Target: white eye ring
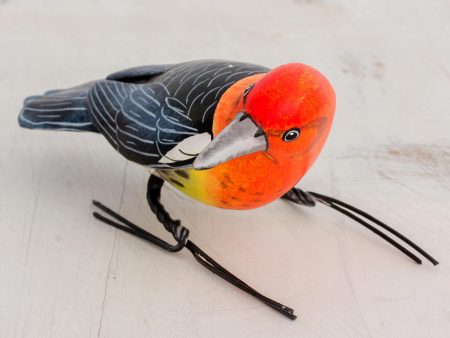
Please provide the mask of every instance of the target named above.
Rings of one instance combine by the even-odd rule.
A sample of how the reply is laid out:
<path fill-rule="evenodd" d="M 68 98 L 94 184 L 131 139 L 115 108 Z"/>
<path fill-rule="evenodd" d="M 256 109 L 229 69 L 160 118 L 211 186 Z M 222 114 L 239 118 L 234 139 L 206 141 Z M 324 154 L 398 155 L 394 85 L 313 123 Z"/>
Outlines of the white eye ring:
<path fill-rule="evenodd" d="M 298 128 L 291 128 L 284 133 L 282 139 L 286 142 L 291 142 L 297 139 L 300 135 L 300 129 Z"/>

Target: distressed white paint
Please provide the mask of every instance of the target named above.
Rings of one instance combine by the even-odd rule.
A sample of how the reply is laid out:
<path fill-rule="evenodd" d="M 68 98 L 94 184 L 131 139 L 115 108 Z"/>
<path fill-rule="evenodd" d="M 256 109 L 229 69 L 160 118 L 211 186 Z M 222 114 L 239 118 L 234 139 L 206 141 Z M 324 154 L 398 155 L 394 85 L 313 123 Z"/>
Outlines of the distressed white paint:
<path fill-rule="evenodd" d="M 3 0 L 0 9 L 0 337 L 369 337 L 448 337 L 450 333 L 450 117 L 449 111 L 450 65 L 450 6 L 448 1 L 299 1 L 97 1 Z M 227 267 L 260 290 L 296 309 L 300 317 L 293 323 L 225 283 L 195 263 L 188 252 L 170 255 L 92 219 L 90 201 L 94 197 L 157 233 L 166 236 L 145 203 L 146 170 L 125 162 L 101 137 L 91 134 L 19 130 L 16 120 L 23 97 L 52 88 L 62 88 L 105 76 L 109 72 L 136 65 L 222 57 L 273 66 L 292 61 L 301 61 L 319 68 L 335 86 L 339 102 L 335 122 L 327 147 L 301 185 L 307 189 L 330 194 L 361 207 L 393 225 L 431 251 L 443 262 L 437 267 L 416 265 L 355 223 L 324 207 L 302 209 L 280 201 L 249 212 L 231 212 L 202 206 L 168 189 L 162 195 L 170 211 L 192 230 L 191 237 Z"/>

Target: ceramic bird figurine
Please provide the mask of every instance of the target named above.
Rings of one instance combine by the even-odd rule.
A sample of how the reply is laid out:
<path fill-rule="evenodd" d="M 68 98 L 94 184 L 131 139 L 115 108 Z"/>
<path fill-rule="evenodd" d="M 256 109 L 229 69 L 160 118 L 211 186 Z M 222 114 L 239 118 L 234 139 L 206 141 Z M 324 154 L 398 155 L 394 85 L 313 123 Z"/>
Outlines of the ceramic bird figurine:
<path fill-rule="evenodd" d="M 315 161 L 324 145 L 332 124 L 335 108 L 335 94 L 330 83 L 320 72 L 309 66 L 298 63 L 286 64 L 271 70 L 254 64 L 217 60 L 203 60 L 176 64 L 135 67 L 114 73 L 103 80 L 94 81 L 69 89 L 48 91 L 44 95 L 27 97 L 19 116 L 19 124 L 24 128 L 100 132 L 114 148 L 127 159 L 154 170 L 149 179 L 147 198 L 150 206 L 158 219 L 173 236 L 177 243 L 172 245 L 135 225 L 95 200 L 95 205 L 116 221 L 96 212 L 95 216 L 106 223 L 145 239 L 169 251 L 179 251 L 186 246 L 200 263 L 218 275 L 292 319 L 296 317 L 291 309 L 260 294 L 226 270 L 188 239 L 189 230 L 171 218 L 159 201 L 162 184 L 167 182 L 194 199 L 213 206 L 230 209 L 249 209 L 259 207 L 280 198 L 311 207 L 319 201 L 354 219 L 380 236 L 419 263 L 421 259 L 366 221 L 374 223 L 410 245 L 433 263 L 438 262 L 402 235 L 366 213 L 347 204 L 327 196 L 301 190 L 294 187 Z"/>

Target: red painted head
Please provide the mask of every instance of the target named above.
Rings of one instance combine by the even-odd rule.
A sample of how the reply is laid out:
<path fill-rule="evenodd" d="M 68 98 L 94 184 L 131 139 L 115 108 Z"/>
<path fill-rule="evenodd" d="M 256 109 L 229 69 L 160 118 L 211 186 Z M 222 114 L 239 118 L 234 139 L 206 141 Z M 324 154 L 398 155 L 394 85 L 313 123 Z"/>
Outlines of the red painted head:
<path fill-rule="evenodd" d="M 331 85 L 323 75 L 312 67 L 298 63 L 291 63 L 276 68 L 264 75 L 257 75 L 243 79 L 229 89 L 222 99 L 215 114 L 213 130 L 215 138 L 208 148 L 199 155 L 194 163 L 197 169 L 206 169 L 235 158 L 261 151 L 277 162 L 282 162 L 302 158 L 301 166 L 307 170 L 318 155 L 324 144 L 332 124 L 335 108 L 335 94 Z"/>
<path fill-rule="evenodd" d="M 321 150 L 332 124 L 335 108 L 335 94 L 331 85 L 325 77 L 312 67 L 298 63 L 292 63 L 278 67 L 271 71 L 255 84 L 248 93 L 245 100 L 245 110 L 264 131 L 267 136 L 268 145 L 267 152 L 275 158 L 295 158 L 313 152 L 309 156 L 315 159 Z"/>
<path fill-rule="evenodd" d="M 215 139 L 199 154 L 194 162 L 194 169 L 203 169 L 194 175 L 207 183 L 205 197 L 196 197 L 204 202 L 225 208 L 246 209 L 257 207 L 277 199 L 293 187 L 305 174 L 318 156 L 326 140 L 331 127 L 335 109 L 335 94 L 330 84 L 324 76 L 313 68 L 303 64 L 293 63 L 278 67 L 267 73 L 250 76 L 239 81 L 228 89 L 221 98 L 214 115 L 213 133 Z"/>

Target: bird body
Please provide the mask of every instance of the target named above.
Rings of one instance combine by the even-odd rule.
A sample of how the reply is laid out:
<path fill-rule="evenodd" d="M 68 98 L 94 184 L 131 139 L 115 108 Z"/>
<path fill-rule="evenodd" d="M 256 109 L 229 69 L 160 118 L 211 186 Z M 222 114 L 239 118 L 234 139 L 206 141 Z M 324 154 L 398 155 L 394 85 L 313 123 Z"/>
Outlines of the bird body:
<path fill-rule="evenodd" d="M 261 206 L 282 196 L 298 182 L 315 160 L 323 145 L 330 129 L 335 107 L 334 91 L 328 81 L 317 70 L 302 64 L 288 64 L 272 70 L 258 65 L 231 61 L 202 60 L 175 64 L 137 67 L 111 74 L 104 80 L 93 81 L 70 89 L 51 91 L 41 96 L 33 96 L 26 99 L 18 120 L 21 126 L 31 128 L 100 132 L 117 151 L 129 160 L 156 170 L 162 178 L 191 197 L 213 206 L 232 209 L 248 209 Z M 285 133 L 289 131 L 299 139 L 283 140 Z"/>
<path fill-rule="evenodd" d="M 232 209 L 249 209 L 261 206 L 279 198 L 304 206 L 314 206 L 317 202 L 328 206 L 353 219 L 385 240 L 419 264 L 423 261 L 389 235 L 403 241 L 435 265 L 439 262 L 402 234 L 365 212 L 335 198 L 294 187 L 315 161 L 324 145 L 331 127 L 335 108 L 335 94 L 328 80 L 315 69 L 300 63 L 287 64 L 271 70 L 262 66 L 231 61 L 202 60 L 172 65 L 145 66 L 127 69 L 110 75 L 104 80 L 93 81 L 70 89 L 49 91 L 43 95 L 27 97 L 19 116 L 19 124 L 24 128 L 99 132 L 124 158 L 157 171 L 159 177 L 151 174 L 147 186 L 147 202 L 158 220 L 176 241 L 174 245 L 131 222 L 96 200 L 92 202 L 97 209 L 93 214 L 98 220 L 149 242 L 169 252 L 177 252 L 186 247 L 199 263 L 210 271 L 291 319 L 295 319 L 294 310 L 261 294 L 220 265 L 189 239 L 189 230 L 171 217 L 160 202 L 160 193 L 164 182 L 168 182 L 184 193 L 199 201 L 217 207 Z"/>

